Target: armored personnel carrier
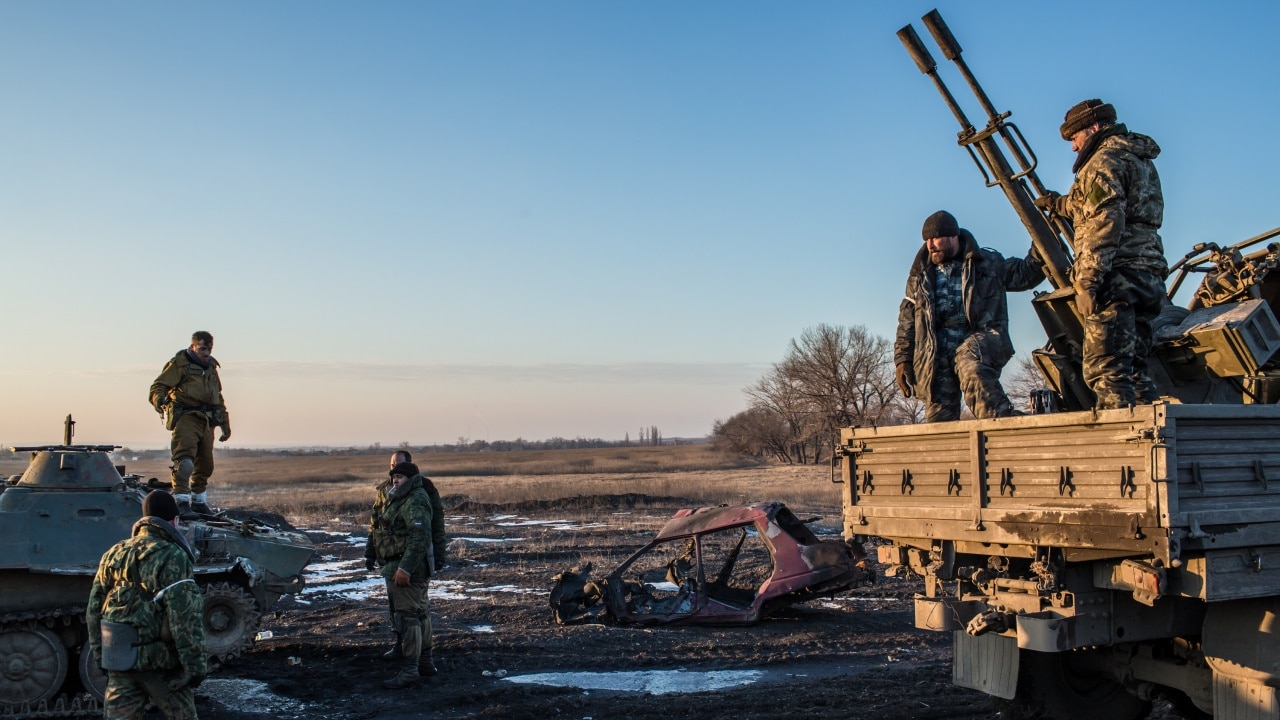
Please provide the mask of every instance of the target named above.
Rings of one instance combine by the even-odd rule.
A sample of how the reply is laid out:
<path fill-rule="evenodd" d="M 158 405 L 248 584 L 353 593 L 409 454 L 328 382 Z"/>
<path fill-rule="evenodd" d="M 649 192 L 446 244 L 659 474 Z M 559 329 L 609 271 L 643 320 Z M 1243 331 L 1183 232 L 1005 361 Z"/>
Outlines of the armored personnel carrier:
<path fill-rule="evenodd" d="M 140 518 L 142 501 L 152 487 L 114 465 L 109 455 L 117 446 L 71 445 L 69 417 L 66 444 L 12 449 L 32 453 L 27 471 L 0 485 L 0 717 L 50 717 L 100 713 L 106 677 L 90 658 L 85 620 L 86 605 L 99 560 L 108 547 L 130 536 L 132 525 Z M 302 572 L 314 550 L 303 534 L 279 530 L 255 521 L 214 517 L 182 522 L 182 529 L 198 556 L 194 574 L 204 594 L 204 623 L 207 653 L 217 661 L 236 656 L 251 644 L 263 613 L 283 594 L 298 593 L 303 587 Z"/>

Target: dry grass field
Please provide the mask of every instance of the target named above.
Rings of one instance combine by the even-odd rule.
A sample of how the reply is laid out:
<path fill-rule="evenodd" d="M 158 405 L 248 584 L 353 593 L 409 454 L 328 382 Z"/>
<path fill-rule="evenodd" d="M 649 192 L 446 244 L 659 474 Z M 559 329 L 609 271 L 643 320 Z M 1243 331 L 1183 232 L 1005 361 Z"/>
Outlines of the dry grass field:
<path fill-rule="evenodd" d="M 707 445 L 498 452 L 427 453 L 415 456 L 415 460 L 435 482 L 448 506 L 470 501 L 484 504 L 518 503 L 625 494 L 688 500 L 700 505 L 736 504 L 761 500 L 781 500 L 801 512 L 829 511 L 839 506 L 838 486 L 831 484 L 829 466 L 762 465 L 743 458 L 714 451 Z M 375 483 L 386 477 L 390 448 L 386 455 L 347 455 L 216 458 L 216 470 L 208 488 L 211 505 L 280 513 L 296 525 L 315 527 L 336 518 L 360 519 L 367 516 Z M 126 471 L 167 481 L 169 472 L 167 460 L 126 462 Z M 10 457 L 0 463 L 0 472 L 8 475 L 22 472 L 26 457 Z"/>

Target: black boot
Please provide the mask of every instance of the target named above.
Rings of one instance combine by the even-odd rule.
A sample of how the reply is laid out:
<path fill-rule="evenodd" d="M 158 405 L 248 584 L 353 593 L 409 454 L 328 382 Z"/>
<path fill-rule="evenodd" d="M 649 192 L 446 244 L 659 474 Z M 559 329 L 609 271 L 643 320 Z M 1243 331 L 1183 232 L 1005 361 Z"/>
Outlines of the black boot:
<path fill-rule="evenodd" d="M 422 680 L 418 670 L 418 666 L 415 660 L 410 659 L 402 663 L 399 673 L 388 680 L 384 681 L 383 686 L 389 689 L 401 689 L 411 687 L 416 685 Z"/>
<path fill-rule="evenodd" d="M 418 664 L 418 669 L 420 676 L 427 677 L 438 675 L 438 670 L 434 664 L 432 650 L 431 648 L 425 648 L 420 656 Z"/>
<path fill-rule="evenodd" d="M 387 660 L 395 660 L 402 657 L 402 654 L 400 646 L 401 637 L 399 632 L 395 632 L 395 640 L 390 648 L 382 654 L 382 657 Z"/>

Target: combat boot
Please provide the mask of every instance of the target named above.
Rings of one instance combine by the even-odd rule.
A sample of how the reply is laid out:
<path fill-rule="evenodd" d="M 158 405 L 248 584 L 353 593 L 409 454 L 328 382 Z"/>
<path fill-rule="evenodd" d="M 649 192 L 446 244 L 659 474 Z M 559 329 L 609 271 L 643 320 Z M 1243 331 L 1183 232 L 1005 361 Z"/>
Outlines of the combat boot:
<path fill-rule="evenodd" d="M 410 659 L 402 663 L 399 673 L 390 679 L 383 682 L 384 687 L 390 689 L 401 689 L 411 687 L 417 685 L 421 680 L 418 668 L 418 664 L 416 660 Z"/>
<path fill-rule="evenodd" d="M 192 520 L 199 519 L 200 516 L 193 510 L 191 502 L 191 496 L 188 494 L 175 494 L 174 496 L 178 509 L 180 518 L 184 520 Z"/>
<path fill-rule="evenodd" d="M 395 639 L 393 644 L 390 649 L 383 653 L 382 657 L 387 660 L 394 660 L 402 657 L 402 653 L 400 645 L 401 640 L 401 636 L 399 632 L 395 632 Z"/>
<path fill-rule="evenodd" d="M 434 663 L 432 649 L 430 648 L 425 648 L 422 653 L 419 659 L 418 666 L 419 675 L 423 677 L 430 677 L 438 674 L 438 670 Z"/>
<path fill-rule="evenodd" d="M 207 504 L 207 496 L 204 491 L 199 493 L 193 493 L 191 497 L 190 509 L 195 513 L 206 516 L 214 516 L 212 509 Z"/>

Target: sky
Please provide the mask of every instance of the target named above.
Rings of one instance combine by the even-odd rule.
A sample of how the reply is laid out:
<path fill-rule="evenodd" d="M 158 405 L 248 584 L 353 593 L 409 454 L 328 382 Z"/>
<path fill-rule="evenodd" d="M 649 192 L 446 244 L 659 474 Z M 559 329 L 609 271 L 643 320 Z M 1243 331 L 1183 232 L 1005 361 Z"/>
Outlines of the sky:
<path fill-rule="evenodd" d="M 959 125 L 895 36 L 913 22 L 972 121 L 984 125 L 983 113 L 919 21 L 937 6 L 998 110 L 1008 110 L 1037 157 L 1040 180 L 1065 193 L 1074 157 L 1057 132 L 1067 107 L 1092 96 L 1111 102 L 1130 129 L 1156 138 L 1166 203 L 1164 242 L 1172 261 L 1201 241 L 1236 242 L 1280 226 L 1275 208 L 1280 57 L 1269 49 L 1280 24 L 1280 4 L 1242 2 L 958 2 L 479 0 L 448 2 L 1 2 L 0 7 L 0 261 L 3 266 L 0 443 L 60 442 L 64 416 L 75 415 L 78 442 L 160 448 L 168 437 L 146 400 L 149 384 L 196 329 L 212 331 L 234 430 L 229 446 L 389 444 L 575 437 L 619 439 L 655 425 L 665 437 L 699 437 L 746 405 L 745 389 L 784 356 L 789 341 L 816 324 L 859 325 L 892 339 L 899 300 L 924 217 L 946 208 L 986 246 L 1020 256 L 1030 241 L 1000 190 L 989 189 L 956 138 Z M 1026 294 L 1011 296 L 1014 344 L 1025 354 L 1045 341 Z"/>

